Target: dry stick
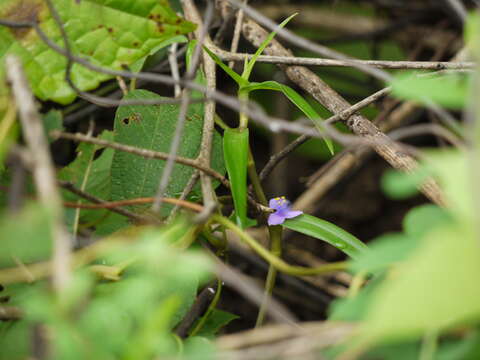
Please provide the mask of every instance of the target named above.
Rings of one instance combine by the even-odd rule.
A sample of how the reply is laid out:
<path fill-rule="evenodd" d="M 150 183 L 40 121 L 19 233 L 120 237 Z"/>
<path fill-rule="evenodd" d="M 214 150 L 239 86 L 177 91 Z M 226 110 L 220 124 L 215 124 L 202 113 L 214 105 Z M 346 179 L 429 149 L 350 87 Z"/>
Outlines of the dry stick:
<path fill-rule="evenodd" d="M 326 67 L 351 67 L 352 63 L 358 65 L 362 65 L 382 69 L 400 69 L 433 70 L 457 70 L 474 69 L 476 65 L 474 62 L 457 62 L 435 61 L 399 61 L 377 60 L 342 60 L 319 58 L 270 55 L 260 55 L 256 61 L 260 63 L 265 63 L 291 65 L 319 66 Z M 243 53 L 234 53 L 223 50 L 214 46 L 211 50 L 217 54 L 223 61 L 233 61 L 242 62 L 253 57 L 253 54 Z"/>
<path fill-rule="evenodd" d="M 262 170 L 260 174 L 260 179 L 263 181 L 271 172 L 287 155 L 311 138 L 305 135 L 302 135 L 294 140 L 283 149 L 277 153 L 271 156 L 268 162 Z M 388 87 L 373 94 L 345 110 L 324 120 L 325 123 L 332 123 L 341 120 L 345 120 L 356 112 L 376 101 L 390 92 L 392 88 Z"/>
<path fill-rule="evenodd" d="M 206 167 L 210 167 L 211 161 L 212 145 L 215 121 L 214 122 L 216 107 L 216 103 L 212 100 L 205 102 L 201 145 L 199 155 L 197 159 L 198 163 Z M 204 206 L 204 211 L 197 216 L 196 221 L 203 222 L 216 207 L 215 194 L 213 188 L 211 178 L 202 173 L 200 176 Z M 195 32 L 196 39 L 204 39 L 206 42 L 211 43 L 207 30 L 208 22 L 203 23 L 194 4 L 191 0 L 183 0 L 182 3 L 185 15 L 187 19 L 197 24 L 198 26 Z M 212 90 L 216 90 L 216 80 L 215 63 L 206 52 L 202 52 L 203 56 L 203 62 L 207 89 Z"/>
<path fill-rule="evenodd" d="M 242 24 L 244 16 L 244 11 L 240 8 L 237 12 L 236 21 L 234 29 L 234 32 L 230 49 L 230 53 L 235 54 L 237 51 L 241 33 Z M 231 60 L 228 65 L 232 69 L 234 65 L 234 60 Z M 246 5 L 247 1 L 248 0 L 242 0 Z"/>
<path fill-rule="evenodd" d="M 191 90 L 186 87 L 183 92 L 181 105 L 173 139 L 170 146 L 169 155 L 161 176 L 156 195 L 156 199 L 152 206 L 152 211 L 156 213 L 160 212 L 163 196 L 169 184 L 175 162 L 175 157 L 179 150 L 191 97 Z M 190 80 L 194 80 L 201 54 L 203 53 L 202 46 L 207 34 L 208 26 L 212 20 L 213 8 L 212 0 L 208 0 L 207 3 L 207 8 L 205 14 L 205 26 L 200 29 L 198 33 L 198 43 L 195 48 L 191 64 L 185 75 L 185 79 Z"/>
<path fill-rule="evenodd" d="M 53 285 L 57 291 L 62 290 L 67 284 L 70 278 L 70 240 L 63 223 L 63 213 L 61 197 L 56 184 L 55 172 L 41 118 L 37 110 L 35 102 L 18 57 L 11 55 L 6 58 L 7 77 L 12 87 L 13 93 L 19 108 L 22 131 L 30 152 L 32 163 L 34 179 L 40 202 L 51 211 L 52 221 L 52 236 L 54 245 L 53 262 Z"/>
<path fill-rule="evenodd" d="M 404 152 L 401 146 L 392 140 L 382 132 L 372 123 L 364 117 L 355 113 L 346 121 L 346 125 L 357 135 L 366 140 L 372 143 L 375 150 L 380 155 L 395 168 L 402 171 L 410 173 L 414 171 L 418 166 L 416 160 Z M 283 69 L 289 78 L 314 97 L 318 101 L 335 114 L 344 111 L 352 106 L 324 82 L 314 73 L 305 67 L 297 66 L 289 66 Z M 256 46 L 259 46 L 268 35 L 266 31 L 257 24 L 251 20 L 245 20 L 243 27 L 243 33 L 246 38 Z M 434 180 L 429 179 L 421 185 L 421 191 L 436 204 L 444 206 L 445 202 L 440 188 Z M 265 49 L 266 53 L 284 56 L 292 56 L 291 52 L 283 47 L 278 41 L 273 40 L 270 45 Z"/>

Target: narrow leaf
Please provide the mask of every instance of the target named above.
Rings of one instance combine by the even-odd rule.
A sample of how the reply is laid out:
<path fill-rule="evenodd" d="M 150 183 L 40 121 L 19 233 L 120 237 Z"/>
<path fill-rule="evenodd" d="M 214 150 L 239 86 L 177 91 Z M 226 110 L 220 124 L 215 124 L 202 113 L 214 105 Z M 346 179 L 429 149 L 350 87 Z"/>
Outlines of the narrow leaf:
<path fill-rule="evenodd" d="M 310 104 L 297 92 L 293 89 L 286 85 L 279 83 L 275 81 L 266 81 L 259 83 L 251 83 L 248 85 L 241 88 L 241 92 L 250 92 L 256 90 L 269 90 L 280 91 L 312 121 L 316 127 L 320 134 L 324 134 L 325 132 L 321 126 L 318 123 L 322 118 Z M 328 138 L 324 136 L 324 140 L 329 150 L 332 155 L 334 154 L 334 150 L 332 141 Z"/>
<path fill-rule="evenodd" d="M 219 57 L 206 47 L 204 45 L 204 49 L 215 62 L 215 63 L 223 69 L 234 81 L 236 81 L 239 86 L 240 87 L 248 85 L 248 81 L 243 78 L 238 74 L 226 65 Z"/>
<path fill-rule="evenodd" d="M 231 184 L 232 189 L 231 189 L 234 202 L 236 221 L 239 226 L 243 228 L 247 225 L 247 218 L 246 214 L 247 206 L 247 165 L 249 137 L 248 129 L 240 131 L 233 129 L 227 129 L 224 133 L 223 143 L 225 164 Z"/>
<path fill-rule="evenodd" d="M 290 229 L 316 238 L 325 241 L 355 259 L 359 254 L 368 250 L 368 248 L 364 243 L 354 236 L 341 228 L 329 222 L 307 214 L 303 214 L 295 218 L 286 220 L 283 224 L 283 226 Z"/>
<path fill-rule="evenodd" d="M 268 36 L 262 43 L 253 56 L 250 61 L 247 62 L 244 70 L 242 74 L 242 78 L 247 81 L 248 81 L 249 77 L 258 58 L 264 50 L 273 39 L 278 31 L 272 31 Z M 286 19 L 278 26 L 280 29 L 284 27 L 293 17 L 297 15 L 297 13 L 295 13 Z"/>

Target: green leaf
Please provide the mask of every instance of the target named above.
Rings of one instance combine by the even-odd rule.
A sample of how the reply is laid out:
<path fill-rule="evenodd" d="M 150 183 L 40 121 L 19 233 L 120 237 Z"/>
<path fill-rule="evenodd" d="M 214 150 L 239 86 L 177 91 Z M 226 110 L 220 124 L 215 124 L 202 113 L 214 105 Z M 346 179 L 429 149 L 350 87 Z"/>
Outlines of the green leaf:
<path fill-rule="evenodd" d="M 351 234 L 337 226 L 329 222 L 307 214 L 304 214 L 291 219 L 287 219 L 282 225 L 287 228 L 313 237 L 321 240 L 327 242 L 348 255 L 353 258 L 355 258 L 364 252 L 368 251 L 368 247 L 361 241 Z"/>
<path fill-rule="evenodd" d="M 249 92 L 257 90 L 271 90 L 280 91 L 312 121 L 316 127 L 320 134 L 326 133 L 318 122 L 323 118 L 319 115 L 316 111 L 304 98 L 293 89 L 285 85 L 279 83 L 275 81 L 265 81 L 260 83 L 250 83 L 249 85 L 241 87 L 240 92 Z M 326 137 L 323 138 L 329 150 L 332 155 L 334 154 L 334 150 L 332 141 Z"/>
<path fill-rule="evenodd" d="M 273 30 L 267 37 L 258 48 L 257 50 L 251 59 L 251 60 L 247 62 L 241 77 L 245 80 L 248 81 L 248 80 L 253 69 L 253 67 L 258 58 L 264 50 L 273 39 L 275 36 L 277 32 Z M 297 15 L 297 13 L 294 13 L 286 19 L 280 24 L 278 26 L 280 29 L 284 27 L 293 17 Z"/>
<path fill-rule="evenodd" d="M 433 229 L 444 225 L 453 221 L 453 219 L 449 213 L 444 209 L 432 204 L 427 204 L 425 205 L 417 206 L 408 212 L 403 221 L 404 232 L 413 238 L 420 239 L 425 234 Z"/>
<path fill-rule="evenodd" d="M 391 83 L 392 89 L 392 93 L 401 99 L 418 101 L 423 104 L 427 104 L 431 102 L 453 109 L 459 109 L 465 106 L 468 95 L 470 77 L 464 74 L 451 74 L 438 76 L 422 77 L 414 76 L 408 73 L 403 73 L 394 77 Z"/>
<path fill-rule="evenodd" d="M 151 50 L 175 36 L 188 33 L 195 29 L 195 25 L 178 17 L 165 0 L 139 0 L 132 2 L 126 1 L 92 0 L 73 1 L 69 0 L 54 0 L 53 4 L 57 10 L 63 23 L 74 54 L 86 59 L 94 64 L 116 70 L 120 70 L 131 65 L 150 54 Z M 4 71 L 4 59 L 7 54 L 16 54 L 21 58 L 29 81 L 36 96 L 43 100 L 53 100 L 62 104 L 70 103 L 76 96 L 75 92 L 69 87 L 65 80 L 66 58 L 52 50 L 39 38 L 33 28 L 12 29 L 2 26 L 0 30 L 0 76 Z M 63 46 L 60 32 L 48 10 L 45 2 L 36 0 L 3 0 L 0 4 L 0 18 L 8 20 L 20 20 L 38 19 L 40 27 L 50 39 L 58 45 Z M 79 88 L 84 91 L 96 88 L 101 82 L 112 78 L 112 76 L 91 71 L 80 65 L 74 64 L 71 78 Z"/>
<path fill-rule="evenodd" d="M 246 129 L 240 131 L 236 129 L 228 129 L 224 131 L 223 143 L 224 155 L 226 168 L 229 176 L 231 186 L 231 190 L 234 202 L 236 221 L 239 226 L 243 228 L 247 226 L 247 166 L 249 143 L 249 131 Z"/>
<path fill-rule="evenodd" d="M 206 47 L 204 46 L 203 48 L 215 62 L 218 66 L 219 66 L 240 86 L 238 87 L 249 85 L 248 81 L 243 78 L 233 70 L 224 63 L 223 62 L 219 57 Z"/>
<path fill-rule="evenodd" d="M 140 148 L 168 153 L 175 130 L 179 113 L 179 104 L 168 104 L 154 106 L 148 105 L 120 106 L 117 111 L 114 125 L 115 141 Z M 112 199 L 117 200 L 155 196 L 160 179 L 165 165 L 165 161 L 156 159 L 146 159 L 136 155 L 116 150 L 112 163 L 111 177 L 112 185 Z M 190 104 L 187 114 L 187 118 L 178 155 L 194 159 L 198 156 L 201 142 L 203 125 L 203 104 Z M 194 171 L 191 167 L 176 163 L 165 196 L 170 197 L 178 197 L 182 192 Z M 224 173 L 223 157 L 221 146 L 221 137 L 215 131 L 213 143 L 211 167 L 221 173 Z M 144 90 L 135 90 L 127 94 L 123 99 L 161 99 L 161 97 L 151 92 Z M 167 216 L 170 206 L 164 206 L 162 215 Z M 193 192 L 200 193 L 197 187 Z"/>
<path fill-rule="evenodd" d="M 204 325 L 198 333 L 197 336 L 203 336 L 209 338 L 213 337 L 220 329 L 239 317 L 237 315 L 217 309 L 213 309 L 211 313 L 206 321 Z"/>

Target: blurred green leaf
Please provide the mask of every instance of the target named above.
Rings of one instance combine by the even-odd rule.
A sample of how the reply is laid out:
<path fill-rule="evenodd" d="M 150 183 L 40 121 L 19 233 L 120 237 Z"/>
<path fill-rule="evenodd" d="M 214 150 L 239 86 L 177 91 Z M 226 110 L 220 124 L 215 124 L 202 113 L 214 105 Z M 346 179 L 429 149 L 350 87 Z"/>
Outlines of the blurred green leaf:
<path fill-rule="evenodd" d="M 425 234 L 435 228 L 451 222 L 453 220 L 449 213 L 444 209 L 432 204 L 425 204 L 414 208 L 407 213 L 403 221 L 404 232 L 409 236 L 413 238 L 420 239 Z"/>
<path fill-rule="evenodd" d="M 225 162 L 231 185 L 231 190 L 234 202 L 235 210 L 236 224 L 243 228 L 247 226 L 247 165 L 249 146 L 249 131 L 246 129 L 240 131 L 236 129 L 228 129 L 224 131 L 223 144 Z"/>
<path fill-rule="evenodd" d="M 141 148 L 168 153 L 174 135 L 179 113 L 179 104 L 151 106 L 151 105 L 120 106 L 117 111 L 114 125 L 115 141 L 121 143 Z M 129 153 L 117 151 L 113 157 L 111 173 L 112 189 L 112 199 L 117 200 L 155 196 L 160 179 L 165 165 L 165 161 L 156 159 L 148 159 Z M 197 103 L 189 106 L 184 130 L 180 147 L 177 155 L 194 159 L 198 156 L 201 142 L 204 116 L 203 105 Z M 171 179 L 164 196 L 171 197 L 179 197 L 194 171 L 191 167 L 175 163 Z M 213 143 L 211 166 L 220 173 L 224 173 L 223 158 L 220 135 L 215 131 Z M 133 90 L 124 99 L 161 99 L 161 97 L 151 92 L 144 90 Z M 162 212 L 163 217 L 167 215 L 172 206 L 164 206 Z M 193 192 L 200 193 L 197 186 Z M 145 205 L 137 209 L 144 209 Z M 213 183 L 218 185 L 218 181 Z"/>
<path fill-rule="evenodd" d="M 387 234 L 379 237 L 369 243 L 369 247 L 370 251 L 363 253 L 350 263 L 349 269 L 354 272 L 359 272 L 363 271 L 375 273 L 379 271 L 384 270 L 391 265 L 399 262 L 405 260 L 418 245 L 419 241 L 414 238 L 409 237 L 403 234 Z"/>
<path fill-rule="evenodd" d="M 445 224 L 429 232 L 422 243 L 408 260 L 397 266 L 389 281 L 384 281 L 378 289 L 370 306 L 358 340 L 362 345 L 404 339 L 411 339 L 430 331 L 439 331 L 480 318 L 480 304 L 477 300 L 480 295 L 480 288 L 476 280 L 480 275 L 480 253 L 477 240 L 467 229 Z"/>
<path fill-rule="evenodd" d="M 132 2 L 100 0 L 87 1 L 55 0 L 53 4 L 57 10 L 65 27 L 73 53 L 88 60 L 94 64 L 117 70 L 121 70 L 149 54 L 155 47 L 173 37 L 191 32 L 195 29 L 195 25 L 178 17 L 165 0 L 139 0 Z M 22 59 L 28 79 L 36 96 L 43 100 L 53 100 L 62 104 L 68 104 L 77 96 L 65 80 L 66 58 L 52 50 L 41 40 L 34 30 L 29 28 L 13 29 L 2 26 L 0 30 L 0 65 L 7 54 L 16 54 Z M 20 20 L 39 19 L 39 26 L 54 43 L 63 46 L 60 33 L 45 3 L 37 0 L 27 0 L 19 2 L 15 0 L 4 0 L 0 5 L 0 18 L 8 20 Z M 79 88 L 84 91 L 96 88 L 101 82 L 113 77 L 109 75 L 92 71 L 76 63 L 72 69 L 72 79 Z M 0 78 L 3 71 L 3 66 L 0 66 Z"/>
<path fill-rule="evenodd" d="M 468 95 L 470 78 L 464 74 L 434 75 L 427 77 L 421 77 L 413 75 L 410 73 L 403 73 L 396 76 L 391 82 L 392 90 L 392 94 L 402 99 L 409 100 L 414 100 L 421 103 L 426 104 L 433 102 L 452 109 L 460 109 L 465 106 Z"/>
<path fill-rule="evenodd" d="M 332 245 L 341 251 L 353 258 L 357 257 L 361 254 L 368 251 L 368 247 L 361 241 L 351 234 L 339 227 L 329 222 L 307 214 L 303 214 L 294 218 L 285 220 L 285 222 L 281 225 L 287 228 L 313 237 L 326 242 Z"/>
<path fill-rule="evenodd" d="M 52 231 L 51 216 L 48 210 L 36 203 L 31 203 L 19 213 L 10 214 L 6 213 L 0 221 L 0 258 L 0 266 L 4 267 L 9 266 L 17 266 L 21 263 L 30 263 L 36 261 L 47 259 L 51 254 L 52 248 Z"/>

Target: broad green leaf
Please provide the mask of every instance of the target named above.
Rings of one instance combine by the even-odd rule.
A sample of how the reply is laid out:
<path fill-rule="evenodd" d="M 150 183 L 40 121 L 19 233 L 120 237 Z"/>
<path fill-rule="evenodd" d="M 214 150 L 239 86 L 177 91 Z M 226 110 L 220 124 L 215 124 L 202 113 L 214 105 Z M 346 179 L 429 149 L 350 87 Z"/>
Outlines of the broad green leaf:
<path fill-rule="evenodd" d="M 319 122 L 322 118 L 310 104 L 299 94 L 293 89 L 285 85 L 279 83 L 275 81 L 266 81 L 259 83 L 250 83 L 249 85 L 245 86 L 240 89 L 241 92 L 249 92 L 257 90 L 271 90 L 280 91 L 312 121 L 321 135 L 325 133 Z M 332 141 L 326 137 L 323 138 L 329 150 L 332 155 L 334 154 L 334 150 Z"/>
<path fill-rule="evenodd" d="M 223 69 L 239 86 L 239 87 L 248 85 L 249 84 L 247 80 L 246 80 L 229 67 L 224 63 L 223 62 L 219 57 L 206 47 L 204 45 L 204 49 L 215 62 L 215 63 Z"/>
<path fill-rule="evenodd" d="M 94 64 L 116 70 L 120 70 L 149 55 L 152 49 L 178 35 L 189 33 L 194 30 L 195 25 L 178 17 L 165 0 L 141 0 L 131 1 L 89 0 L 76 1 L 66 0 L 54 0 L 53 4 L 57 10 L 63 23 L 74 54 L 85 58 Z M 0 26 L 0 64 L 3 64 L 6 54 L 16 54 L 22 59 L 29 81 L 36 96 L 43 100 L 53 100 L 62 104 L 70 103 L 76 96 L 65 80 L 66 58 L 51 49 L 41 40 L 34 30 L 29 28 L 13 29 Z M 45 2 L 37 0 L 3 0 L 0 4 L 0 18 L 17 21 L 38 19 L 40 27 L 50 39 L 58 45 L 63 46 L 60 32 L 48 10 Z M 72 79 L 80 89 L 86 91 L 96 88 L 101 82 L 112 78 L 112 76 L 91 71 L 75 63 L 72 70 Z M 0 75 L 4 72 L 3 65 L 0 65 Z"/>
<path fill-rule="evenodd" d="M 446 107 L 454 109 L 460 109 L 465 106 L 468 95 L 470 77 L 463 74 L 454 74 L 426 77 L 420 77 L 407 73 L 403 73 L 394 77 L 391 83 L 393 94 L 402 99 L 413 100 L 426 104 L 433 102 Z"/>
<path fill-rule="evenodd" d="M 119 107 L 116 114 L 114 126 L 115 141 L 140 148 L 168 153 L 178 119 L 180 105 L 174 104 L 167 105 L 147 106 L 140 105 Z M 116 200 L 155 196 L 162 173 L 165 165 L 165 161 L 156 159 L 147 159 L 127 152 L 116 151 L 113 159 L 111 172 L 112 190 L 112 200 Z M 194 159 L 199 155 L 203 125 L 203 104 L 196 103 L 189 106 L 187 117 L 180 147 L 177 155 Z M 194 171 L 193 168 L 179 164 L 175 164 L 165 196 L 170 197 L 178 197 L 182 192 Z M 221 137 L 215 131 L 213 143 L 211 166 L 220 173 L 224 173 L 223 158 L 221 144 Z M 136 90 L 129 93 L 124 99 L 161 99 L 161 97 L 151 92 L 144 90 Z M 162 215 L 167 216 L 170 207 L 164 205 Z"/>
<path fill-rule="evenodd" d="M 273 39 L 275 36 L 277 32 L 273 30 L 262 43 L 257 50 L 251 59 L 247 62 L 241 77 L 245 80 L 248 81 L 249 78 L 254 66 L 256 61 L 261 54 L 268 45 Z M 284 27 L 293 17 L 297 15 L 297 12 L 286 19 L 280 24 L 278 26 L 280 29 Z"/>
<path fill-rule="evenodd" d="M 411 339 L 430 331 L 439 331 L 480 319 L 480 304 L 477 300 L 480 296 L 480 287 L 477 280 L 480 275 L 480 250 L 477 239 L 467 229 L 456 226 L 448 225 L 437 228 L 425 235 L 424 241 L 408 260 L 396 267 L 390 277 L 378 289 L 368 311 L 366 319 L 361 329 L 359 343 L 368 344 L 404 339 Z"/>
<path fill-rule="evenodd" d="M 197 336 L 203 336 L 209 338 L 214 336 L 220 329 L 239 317 L 237 315 L 217 309 L 213 309 L 209 316 L 204 325 L 198 333 Z"/>
<path fill-rule="evenodd" d="M 351 234 L 337 226 L 329 222 L 307 214 L 304 214 L 291 219 L 288 219 L 281 225 L 287 228 L 313 237 L 326 242 L 332 245 L 353 258 L 355 258 L 364 252 L 368 251 L 368 247 L 361 241 Z"/>
<path fill-rule="evenodd" d="M 224 155 L 226 168 L 229 176 L 231 186 L 231 190 L 234 202 L 235 210 L 236 224 L 243 228 L 247 226 L 247 163 L 249 147 L 249 133 L 247 128 L 241 131 L 234 129 L 228 129 L 224 131 L 223 144 Z"/>

